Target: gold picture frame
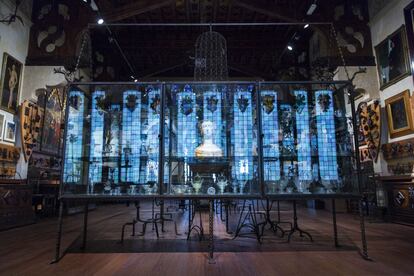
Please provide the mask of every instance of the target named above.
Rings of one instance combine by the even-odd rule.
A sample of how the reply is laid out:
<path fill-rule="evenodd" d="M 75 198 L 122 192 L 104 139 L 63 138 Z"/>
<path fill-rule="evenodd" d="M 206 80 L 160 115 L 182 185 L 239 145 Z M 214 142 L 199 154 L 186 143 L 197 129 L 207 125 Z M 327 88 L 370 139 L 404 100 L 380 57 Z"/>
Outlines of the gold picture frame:
<path fill-rule="evenodd" d="M 414 133 L 413 115 L 413 111 L 411 109 L 410 90 L 406 90 L 392 97 L 385 100 L 385 102 L 387 113 L 389 132 L 391 138 L 395 138 Z"/>
<path fill-rule="evenodd" d="M 0 92 L 0 108 L 4 110 L 13 114 L 16 114 L 18 109 L 19 103 L 19 96 L 22 83 L 22 78 L 23 64 L 15 58 L 5 52 L 3 55 L 3 62 L 1 75 Z"/>

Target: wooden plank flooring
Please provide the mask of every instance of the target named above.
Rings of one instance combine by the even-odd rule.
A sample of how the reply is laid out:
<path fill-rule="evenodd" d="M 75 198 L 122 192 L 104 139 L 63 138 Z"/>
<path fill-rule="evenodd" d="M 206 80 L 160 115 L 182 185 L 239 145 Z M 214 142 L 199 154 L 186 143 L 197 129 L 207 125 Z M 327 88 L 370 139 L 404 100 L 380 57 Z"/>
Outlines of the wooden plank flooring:
<path fill-rule="evenodd" d="M 79 239 L 83 217 L 81 214 L 65 218 L 62 248 L 69 248 L 67 253 L 59 263 L 50 265 L 54 253 L 57 224 L 57 218 L 42 219 L 35 224 L 11 230 L 0 232 L 0 275 L 194 275 L 338 275 L 414 275 L 414 228 L 402 225 L 383 223 L 366 223 L 369 254 L 374 260 L 373 262 L 362 260 L 357 251 L 360 246 L 359 218 L 349 214 L 338 214 L 338 227 L 340 248 L 334 249 L 330 212 L 300 208 L 298 213 L 300 226 L 311 233 L 315 240 L 314 244 L 296 235 L 292 242 L 288 244 L 285 238 L 276 237 L 269 229 L 261 246 L 253 238 L 238 238 L 232 241 L 232 236 L 225 233 L 225 227 L 217 214 L 215 218 L 216 264 L 208 264 L 207 242 L 198 242 L 195 235 L 190 242 L 185 241 L 187 226 L 187 213 L 176 213 L 179 236 L 174 235 L 173 223 L 166 223 L 166 229 L 158 241 L 149 224 L 145 239 L 141 237 L 131 237 L 128 229 L 125 243 L 121 246 L 118 242 L 122 223 L 134 217 L 135 209 L 124 205 L 104 205 L 89 213 L 88 247 L 84 252 L 79 249 Z M 290 221 L 292 216 L 289 205 L 285 202 L 282 206 L 282 219 Z M 152 206 L 145 204 L 142 209 L 143 217 L 149 217 Z M 208 214 L 204 213 L 202 217 L 206 233 L 208 233 Z M 239 215 L 234 213 L 231 217 L 231 228 L 234 229 Z"/>

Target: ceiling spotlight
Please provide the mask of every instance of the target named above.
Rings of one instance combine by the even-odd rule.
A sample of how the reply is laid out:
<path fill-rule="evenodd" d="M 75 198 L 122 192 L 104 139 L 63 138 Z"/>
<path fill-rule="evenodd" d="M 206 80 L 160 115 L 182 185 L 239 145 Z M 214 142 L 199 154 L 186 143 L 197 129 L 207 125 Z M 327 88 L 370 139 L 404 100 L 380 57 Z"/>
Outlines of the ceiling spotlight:
<path fill-rule="evenodd" d="M 309 8 L 306 14 L 309 16 L 313 14 L 317 7 L 316 2 L 316 0 Z"/>
<path fill-rule="evenodd" d="M 292 51 L 293 49 L 294 48 L 290 45 L 288 45 L 287 48 L 289 51 Z"/>
<path fill-rule="evenodd" d="M 309 24 L 305 24 L 307 25 L 304 25 L 304 29 L 308 28 L 309 26 Z"/>
<path fill-rule="evenodd" d="M 101 25 L 102 24 L 104 23 L 104 20 L 101 18 L 100 17 L 97 21 L 97 23 Z"/>

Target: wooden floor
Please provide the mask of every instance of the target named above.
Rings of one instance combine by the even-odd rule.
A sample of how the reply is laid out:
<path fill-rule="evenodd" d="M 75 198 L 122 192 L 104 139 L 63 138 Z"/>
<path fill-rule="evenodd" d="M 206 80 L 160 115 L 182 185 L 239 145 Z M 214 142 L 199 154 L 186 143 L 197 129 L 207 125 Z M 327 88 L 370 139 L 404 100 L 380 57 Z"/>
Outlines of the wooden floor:
<path fill-rule="evenodd" d="M 157 240 L 150 226 L 145 237 L 131 237 L 129 230 L 124 245 L 118 243 L 122 223 L 134 217 L 135 210 L 133 206 L 117 205 L 100 206 L 89 214 L 90 227 L 88 233 L 89 240 L 87 249 L 83 252 L 79 248 L 79 239 L 83 215 L 76 215 L 65 218 L 63 242 L 62 247 L 69 249 L 58 264 L 49 264 L 54 255 L 57 219 L 53 218 L 40 220 L 37 224 L 0 232 L 0 275 L 189 275 L 225 275 L 229 276 L 248 275 L 414 275 L 414 228 L 395 224 L 379 223 L 366 223 L 369 254 L 374 261 L 370 262 L 362 259 L 357 252 L 361 244 L 358 218 L 348 214 L 338 214 L 338 228 L 341 247 L 337 249 L 333 246 L 331 216 L 329 212 L 299 208 L 299 222 L 301 227 L 311 233 L 316 241 L 313 243 L 297 235 L 290 243 L 267 230 L 261 246 L 252 238 L 238 238 L 232 241 L 232 236 L 225 233 L 225 228 L 218 214 L 215 218 L 215 232 L 216 245 L 215 264 L 208 264 L 207 243 L 198 241 L 195 234 L 190 242 L 186 241 L 187 214 L 178 212 L 173 215 L 178 222 L 179 235 L 175 236 L 173 223 L 166 223 L 166 232 Z M 282 204 L 282 220 L 291 220 L 290 205 Z M 149 217 L 151 205 L 147 204 L 143 208 L 143 217 Z M 208 231 L 208 213 L 202 216 L 206 233 Z M 234 230 L 238 215 L 233 213 L 230 226 Z"/>

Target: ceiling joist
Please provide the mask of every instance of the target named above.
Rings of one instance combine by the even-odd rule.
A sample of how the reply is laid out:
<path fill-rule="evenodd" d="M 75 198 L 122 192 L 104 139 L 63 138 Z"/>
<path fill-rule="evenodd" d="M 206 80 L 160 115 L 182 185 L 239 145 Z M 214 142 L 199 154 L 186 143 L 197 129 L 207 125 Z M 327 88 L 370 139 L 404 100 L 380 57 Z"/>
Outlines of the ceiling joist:
<path fill-rule="evenodd" d="M 103 17 L 107 23 L 120 21 L 138 15 L 152 11 L 175 3 L 175 0 L 146 0 L 144 1 L 135 1 L 129 4 L 120 7 L 114 10 L 103 15 Z"/>

